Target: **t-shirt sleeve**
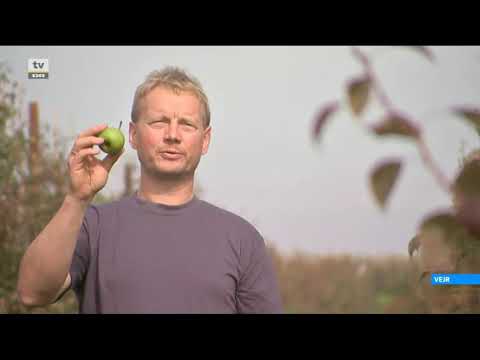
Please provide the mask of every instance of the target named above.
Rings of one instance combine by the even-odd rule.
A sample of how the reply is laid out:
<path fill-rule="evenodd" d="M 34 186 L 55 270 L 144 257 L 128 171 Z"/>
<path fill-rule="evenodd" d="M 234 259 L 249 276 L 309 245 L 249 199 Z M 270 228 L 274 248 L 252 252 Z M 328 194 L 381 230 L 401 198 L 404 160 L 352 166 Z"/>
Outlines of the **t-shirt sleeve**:
<path fill-rule="evenodd" d="M 275 273 L 272 260 L 269 255 L 263 238 L 253 226 L 248 226 L 243 232 L 241 263 L 242 270 L 237 291 L 237 309 L 239 313 L 259 313 L 270 314 L 283 312 L 277 277 Z"/>
<path fill-rule="evenodd" d="M 90 258 L 90 241 L 89 222 L 91 222 L 92 212 L 93 212 L 91 207 L 89 206 L 82 222 L 76 244 L 69 272 L 71 277 L 71 288 L 80 299 L 83 290 L 83 285 L 87 271 Z"/>

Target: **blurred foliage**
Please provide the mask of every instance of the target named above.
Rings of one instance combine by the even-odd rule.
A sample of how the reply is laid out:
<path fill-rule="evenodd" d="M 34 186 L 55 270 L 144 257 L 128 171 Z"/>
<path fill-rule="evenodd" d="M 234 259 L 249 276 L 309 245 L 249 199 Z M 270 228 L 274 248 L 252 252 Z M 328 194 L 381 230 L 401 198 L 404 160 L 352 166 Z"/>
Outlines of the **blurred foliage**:
<path fill-rule="evenodd" d="M 419 268 L 406 256 L 376 257 L 367 257 L 347 255 L 326 256 L 309 254 L 298 252 L 291 255 L 286 255 L 281 253 L 270 244 L 269 251 L 274 262 L 274 266 L 278 275 L 281 294 L 286 313 L 315 314 L 381 314 L 385 313 L 406 314 L 421 314 L 430 312 L 424 297 L 418 284 Z"/>
<path fill-rule="evenodd" d="M 0 225 L 0 313 L 78 313 L 78 305 L 74 294 L 71 290 L 56 303 L 45 307 L 28 309 L 20 305 L 16 297 L 16 290 L 19 262 L 29 244 L 57 211 L 65 194 L 68 179 L 65 143 L 57 132 L 49 130 L 47 126 L 40 126 L 39 170 L 36 176 L 32 175 L 27 162 L 30 154 L 28 125 L 20 116 L 19 96 L 10 96 L 14 89 L 8 87 L 11 83 L 4 82 L 1 87 L 0 100 L 0 145 L 0 183 L 2 196 L 0 205 L 4 218 Z M 300 254 L 290 257 L 281 254 L 269 246 L 279 278 L 286 311 L 292 313 L 381 313 L 385 312 L 416 313 L 427 310 L 411 286 L 413 277 L 412 271 L 405 259 L 365 259 L 347 256 L 318 258 Z M 101 192 L 94 199 L 95 204 L 113 201 L 118 195 L 107 195 Z M 194 192 L 201 197 L 205 190 L 197 183 Z M 3 79 L 9 81 L 7 69 L 1 69 L 5 75 Z"/>
<path fill-rule="evenodd" d="M 428 216 L 409 246 L 409 253 L 421 253 L 416 257 L 401 257 L 320 256 L 298 253 L 291 255 L 282 254 L 272 246 L 268 247 L 278 276 L 282 299 L 287 313 L 398 313 L 402 314 L 429 313 L 479 313 L 477 286 L 452 286 L 432 287 L 429 283 L 428 271 L 479 272 L 480 244 L 477 233 L 477 201 L 471 201 L 471 195 L 465 196 L 467 190 L 476 196 L 478 168 L 466 165 L 478 162 L 478 153 L 472 152 L 462 158 L 456 189 L 452 194 L 455 209 L 465 209 L 460 217 L 442 213 Z M 16 287 L 19 263 L 27 247 L 58 210 L 68 186 L 68 174 L 65 143 L 58 133 L 42 125 L 39 129 L 39 142 L 38 171 L 32 174 L 30 163 L 32 154 L 27 122 L 22 120 L 21 90 L 16 82 L 11 80 L 9 70 L 0 63 L 0 208 L 3 218 L 0 224 L 0 313 L 78 313 L 78 304 L 72 290 L 56 303 L 42 308 L 28 309 L 20 305 L 16 297 Z M 360 114 L 367 105 L 375 83 L 369 71 L 348 85 L 348 96 L 354 114 Z M 381 207 L 386 210 L 386 201 L 396 182 L 399 170 L 391 173 L 372 172 L 372 186 Z M 415 127 L 396 126 L 400 118 L 397 113 L 394 126 L 390 122 L 372 129 L 378 136 L 414 134 L 414 140 L 421 139 L 421 132 Z M 314 129 L 314 135 L 319 136 L 326 121 L 339 109 L 337 101 L 319 113 Z M 123 195 L 101 193 L 94 198 L 94 203 L 107 203 Z M 463 109 L 461 113 L 472 122 L 477 122 L 477 111 Z M 205 190 L 196 184 L 195 193 L 200 197 Z"/>
<path fill-rule="evenodd" d="M 362 122 L 362 115 L 375 96 L 384 113 L 373 126 L 365 125 L 369 132 L 379 138 L 394 138 L 412 142 L 416 145 L 424 165 L 431 173 L 442 189 L 448 193 L 452 200 L 452 207 L 437 210 L 425 215 L 418 230 L 407 245 L 410 256 L 419 255 L 415 260 L 420 270 L 418 282 L 424 297 L 428 301 L 429 311 L 444 313 L 480 313 L 480 293 L 477 286 L 431 286 L 431 273 L 480 273 L 480 148 L 473 149 L 467 156 L 462 143 L 460 165 L 454 180 L 448 179 L 435 162 L 426 141 L 419 121 L 402 109 L 396 108 L 384 89 L 375 71 L 371 57 L 356 47 L 352 47 L 352 53 L 362 66 L 361 73 L 346 81 L 345 92 L 347 109 L 356 120 Z M 371 195 L 383 212 L 388 209 L 388 199 L 397 185 L 402 169 L 406 166 L 401 158 L 380 160 L 372 169 L 369 175 Z M 322 130 L 335 113 L 341 110 L 340 101 L 336 100 L 322 105 L 315 118 L 312 129 L 313 138 L 318 141 Z M 470 105 L 463 105 L 450 108 L 451 114 L 461 119 L 471 126 L 472 131 L 480 135 L 480 108 Z M 424 57 L 434 65 L 436 57 L 428 48 L 421 46 L 408 47 Z M 388 297 L 382 297 L 384 303 Z"/>
<path fill-rule="evenodd" d="M 35 174 L 32 174 L 31 158 L 32 154 L 29 138 L 29 122 L 22 119 L 22 92 L 17 82 L 11 79 L 10 72 L 5 64 L 0 64 L 0 212 L 2 216 L 0 223 L 0 313 L 76 313 L 78 308 L 73 291 L 66 294 L 61 301 L 43 308 L 27 309 L 19 303 L 16 294 L 16 285 L 20 260 L 29 244 L 45 226 L 61 205 L 67 189 L 68 170 L 66 160 L 65 141 L 59 136 L 57 131 L 45 126 L 39 128 L 37 165 Z M 111 201 L 114 197 L 98 193 L 93 202 L 98 203 Z"/>

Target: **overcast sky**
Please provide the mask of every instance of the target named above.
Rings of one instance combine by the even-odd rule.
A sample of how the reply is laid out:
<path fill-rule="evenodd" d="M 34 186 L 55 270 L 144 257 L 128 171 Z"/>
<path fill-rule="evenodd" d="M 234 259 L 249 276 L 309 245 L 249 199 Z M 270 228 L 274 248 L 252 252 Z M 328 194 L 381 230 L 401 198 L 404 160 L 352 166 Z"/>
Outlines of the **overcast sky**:
<path fill-rule="evenodd" d="M 346 107 L 332 118 L 318 144 L 311 142 L 312 117 L 323 103 L 336 99 L 345 102 L 345 84 L 349 77 L 360 73 L 361 68 L 348 47 L 263 47 L 259 46 L 245 47 L 34 47 L 0 47 L 0 61 L 6 61 L 15 77 L 25 89 L 25 102 L 38 101 L 41 121 L 59 128 L 63 135 L 73 138 L 81 131 L 102 122 L 115 126 L 122 120 L 124 133 L 128 134 L 128 122 L 135 89 L 150 71 L 169 65 L 182 66 L 202 81 L 210 101 L 212 116 L 212 139 L 209 152 L 203 157 L 197 170 L 197 180 L 204 189 L 203 199 L 238 214 L 254 224 L 268 241 L 284 252 L 297 250 L 317 254 L 350 253 L 357 255 L 407 254 L 407 246 L 424 215 L 433 210 L 450 206 L 450 200 L 423 166 L 415 146 L 402 140 L 380 140 L 370 135 L 362 124 L 376 122 L 382 113 L 377 103 L 372 101 L 361 120 L 354 119 Z M 374 66 L 395 106 L 418 118 L 434 158 L 448 177 L 453 178 L 458 168 L 459 153 L 463 141 L 467 151 L 480 145 L 478 137 L 464 121 L 449 112 L 449 106 L 461 104 L 480 105 L 480 47 L 430 47 L 436 58 L 434 65 L 416 53 L 402 48 L 382 47 L 359 47 L 374 57 Z M 406 163 L 385 212 L 378 209 L 369 190 L 368 173 L 375 162 L 389 156 L 401 157 Z M 130 160 L 138 163 L 135 151 L 127 143 L 127 151 L 112 171 L 105 192 L 120 191 L 123 186 L 123 164 Z M 49 62 L 49 80 L 27 80 L 27 61 L 32 58 L 47 58 Z"/>

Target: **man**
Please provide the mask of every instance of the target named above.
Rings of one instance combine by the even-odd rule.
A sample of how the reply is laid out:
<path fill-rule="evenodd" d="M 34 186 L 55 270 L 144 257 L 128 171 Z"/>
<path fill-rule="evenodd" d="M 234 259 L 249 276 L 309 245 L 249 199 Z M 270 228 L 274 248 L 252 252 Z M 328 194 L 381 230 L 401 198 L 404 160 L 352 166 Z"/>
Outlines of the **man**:
<path fill-rule="evenodd" d="M 106 185 L 109 172 L 122 153 L 107 156 L 102 160 L 95 158 L 104 139 L 97 136 L 106 126 L 100 125 L 85 131 L 76 139 L 68 160 L 71 186 L 60 209 L 28 248 L 22 260 L 19 273 L 18 292 L 20 301 L 27 306 L 42 306 L 57 301 L 69 289 L 75 290 L 81 313 L 282 313 L 277 281 L 262 237 L 252 225 L 239 216 L 199 199 L 193 192 L 194 174 L 202 155 L 207 153 L 211 136 L 209 103 L 198 80 L 178 68 L 168 67 L 163 70 L 152 72 L 136 90 L 129 129 L 129 143 L 137 152 L 141 167 L 140 187 L 135 194 L 109 204 L 91 205 L 92 197 Z"/>

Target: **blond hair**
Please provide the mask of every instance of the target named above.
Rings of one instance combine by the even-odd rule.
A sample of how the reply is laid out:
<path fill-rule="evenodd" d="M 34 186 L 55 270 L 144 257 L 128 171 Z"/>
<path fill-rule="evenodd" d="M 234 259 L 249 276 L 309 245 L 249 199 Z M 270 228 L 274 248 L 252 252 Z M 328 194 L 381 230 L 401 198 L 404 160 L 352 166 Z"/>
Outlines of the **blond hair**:
<path fill-rule="evenodd" d="M 173 91 L 177 94 L 184 91 L 193 93 L 198 99 L 202 106 L 202 117 L 203 123 L 206 129 L 210 124 L 210 112 L 208 99 L 201 84 L 196 78 L 189 74 L 184 70 L 177 67 L 168 66 L 160 70 L 152 71 L 146 78 L 144 82 L 137 87 L 134 98 L 131 114 L 131 118 L 133 122 L 137 122 L 139 120 L 141 109 L 141 102 L 146 95 L 156 87 L 164 87 Z"/>

